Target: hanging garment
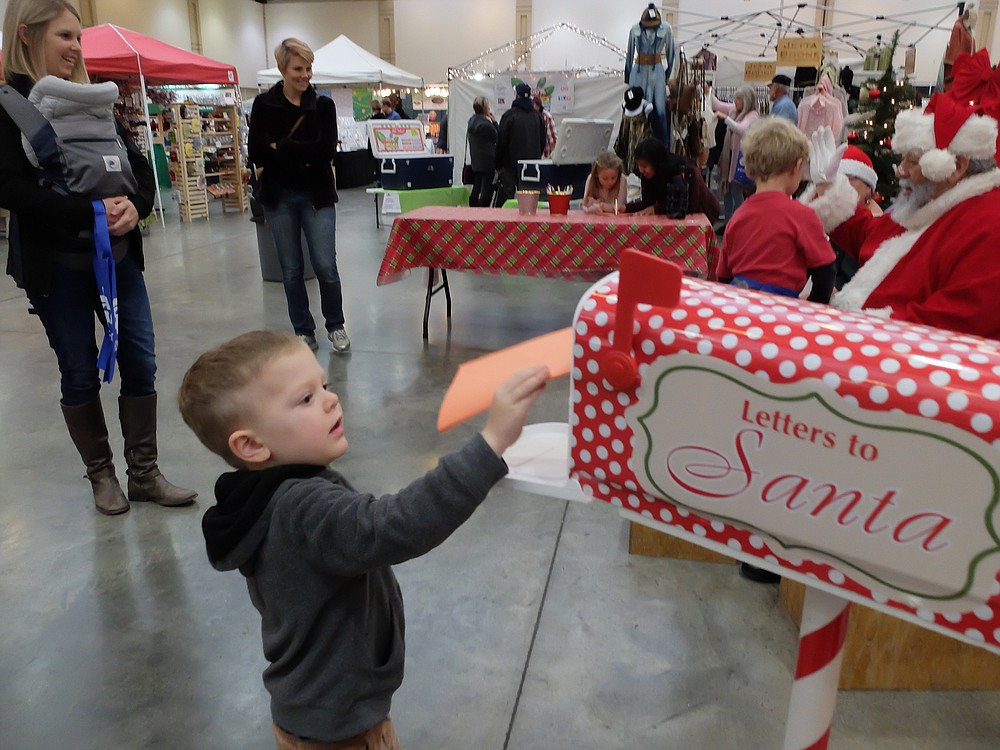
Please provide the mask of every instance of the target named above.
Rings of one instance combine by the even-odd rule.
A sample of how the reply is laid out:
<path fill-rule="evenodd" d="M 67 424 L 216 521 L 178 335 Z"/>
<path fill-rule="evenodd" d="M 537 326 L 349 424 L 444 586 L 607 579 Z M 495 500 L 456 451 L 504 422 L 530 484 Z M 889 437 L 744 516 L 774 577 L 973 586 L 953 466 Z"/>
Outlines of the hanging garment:
<path fill-rule="evenodd" d="M 706 71 L 715 71 L 717 68 L 717 56 L 704 47 L 692 57 L 692 66 L 699 67 Z"/>
<path fill-rule="evenodd" d="M 650 117 L 654 107 L 650 102 L 643 101 L 642 106 L 636 114 L 623 113 L 618 135 L 614 147 L 614 152 L 623 160 L 626 175 L 635 174 L 635 165 L 634 154 L 637 144 L 643 140 L 653 136 L 653 131 Z"/>
<path fill-rule="evenodd" d="M 835 138 L 840 139 L 845 119 L 846 97 L 843 102 L 832 93 L 833 87 L 828 77 L 824 76 L 818 83 L 815 93 L 802 99 L 798 108 L 799 117 L 798 124 L 799 129 L 809 138 L 821 126 L 827 126 L 832 130 Z"/>
<path fill-rule="evenodd" d="M 668 101 L 666 82 L 671 73 L 675 58 L 675 50 L 672 29 L 669 24 L 662 22 L 657 27 L 645 27 L 640 23 L 635 24 L 630 31 L 625 62 L 625 77 L 629 86 L 637 86 L 642 88 L 646 99 L 652 102 L 655 115 L 653 126 L 654 135 L 669 147 L 670 143 L 670 132 L 667 111 Z"/>

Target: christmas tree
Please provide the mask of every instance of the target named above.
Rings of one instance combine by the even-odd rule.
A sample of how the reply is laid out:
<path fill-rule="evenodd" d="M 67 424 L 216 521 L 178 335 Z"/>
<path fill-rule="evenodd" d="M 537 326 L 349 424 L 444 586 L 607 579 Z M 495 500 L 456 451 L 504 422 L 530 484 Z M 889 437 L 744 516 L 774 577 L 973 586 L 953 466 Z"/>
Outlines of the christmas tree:
<path fill-rule="evenodd" d="M 878 178 L 876 191 L 881 204 L 887 204 L 898 193 L 898 183 L 894 169 L 900 158 L 891 151 L 895 120 L 898 112 L 917 106 L 920 102 L 920 97 L 912 85 L 905 79 L 897 80 L 891 61 L 895 53 L 899 35 L 896 30 L 887 53 L 890 63 L 881 77 L 876 81 L 867 83 L 861 90 L 858 111 L 849 118 L 848 142 L 857 146 L 870 157 Z"/>

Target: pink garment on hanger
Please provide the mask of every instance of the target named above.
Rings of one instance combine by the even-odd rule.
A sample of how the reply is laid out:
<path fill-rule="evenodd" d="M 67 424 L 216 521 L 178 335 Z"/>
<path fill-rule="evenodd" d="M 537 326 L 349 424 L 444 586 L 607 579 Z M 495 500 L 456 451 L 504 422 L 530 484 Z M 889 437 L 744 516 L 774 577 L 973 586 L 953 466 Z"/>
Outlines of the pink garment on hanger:
<path fill-rule="evenodd" d="M 832 93 L 832 85 L 827 75 L 819 81 L 815 94 L 802 98 L 798 108 L 798 127 L 807 137 L 811 137 L 818 128 L 825 125 L 833 131 L 835 138 L 840 139 L 844 123 L 844 117 L 842 104 Z"/>

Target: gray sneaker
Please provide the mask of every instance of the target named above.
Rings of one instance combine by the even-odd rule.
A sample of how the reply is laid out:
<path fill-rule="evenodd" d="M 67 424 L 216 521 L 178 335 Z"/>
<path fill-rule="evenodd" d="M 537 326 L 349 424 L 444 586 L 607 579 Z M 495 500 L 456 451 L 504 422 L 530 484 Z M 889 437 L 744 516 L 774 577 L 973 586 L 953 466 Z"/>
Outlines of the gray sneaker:
<path fill-rule="evenodd" d="M 310 334 L 300 334 L 299 337 L 313 352 L 318 351 L 318 345 L 317 340 L 315 336 Z"/>
<path fill-rule="evenodd" d="M 328 333 L 328 337 L 332 344 L 334 351 L 341 353 L 349 351 L 351 347 L 351 341 L 344 328 L 338 328 Z"/>

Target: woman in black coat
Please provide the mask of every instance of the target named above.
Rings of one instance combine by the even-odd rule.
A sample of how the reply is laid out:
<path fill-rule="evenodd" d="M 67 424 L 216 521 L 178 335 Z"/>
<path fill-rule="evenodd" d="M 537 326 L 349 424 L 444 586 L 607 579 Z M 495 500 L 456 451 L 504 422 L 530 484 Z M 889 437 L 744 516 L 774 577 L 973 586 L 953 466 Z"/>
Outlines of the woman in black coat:
<path fill-rule="evenodd" d="M 495 155 L 498 136 L 498 126 L 487 99 L 480 95 L 473 102 L 474 113 L 468 121 L 467 134 L 469 156 L 473 174 L 473 182 L 469 205 L 486 207 L 491 204 L 493 193 L 493 178 L 495 170 Z"/>

